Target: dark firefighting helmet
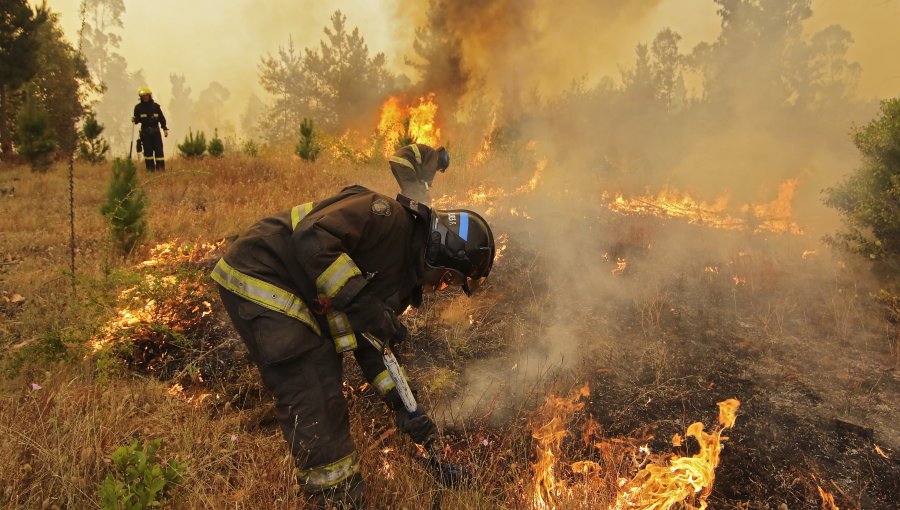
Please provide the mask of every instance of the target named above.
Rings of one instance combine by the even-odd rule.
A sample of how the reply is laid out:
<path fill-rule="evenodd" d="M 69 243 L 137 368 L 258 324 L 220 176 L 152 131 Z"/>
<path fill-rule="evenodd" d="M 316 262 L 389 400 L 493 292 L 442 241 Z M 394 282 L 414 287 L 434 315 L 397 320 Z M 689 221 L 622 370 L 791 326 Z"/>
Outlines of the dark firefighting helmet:
<path fill-rule="evenodd" d="M 466 295 L 471 295 L 484 283 L 491 269 L 495 254 L 495 246 L 491 229 L 485 220 L 475 212 L 464 210 L 432 210 L 431 215 L 430 232 L 425 255 L 426 268 L 440 274 L 440 285 L 461 285 Z"/>
<path fill-rule="evenodd" d="M 436 149 L 437 155 L 437 170 L 443 172 L 449 167 L 450 161 L 449 153 L 447 151 L 444 147 L 440 147 Z"/>

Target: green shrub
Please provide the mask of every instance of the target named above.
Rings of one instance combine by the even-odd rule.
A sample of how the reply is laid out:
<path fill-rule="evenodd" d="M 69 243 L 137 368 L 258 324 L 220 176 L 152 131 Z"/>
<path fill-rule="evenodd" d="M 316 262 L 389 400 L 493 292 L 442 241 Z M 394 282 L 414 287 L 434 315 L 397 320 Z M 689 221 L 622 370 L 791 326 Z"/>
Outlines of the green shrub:
<path fill-rule="evenodd" d="M 106 155 L 110 149 L 108 142 L 101 136 L 105 127 L 97 121 L 95 115 L 92 113 L 88 115 L 83 124 L 80 136 L 79 148 L 80 158 L 93 164 L 101 163 L 106 160 Z"/>
<path fill-rule="evenodd" d="M 46 171 L 52 163 L 52 156 L 57 148 L 48 112 L 32 89 L 28 91 L 24 105 L 16 119 L 16 151 L 28 161 L 34 171 Z"/>
<path fill-rule="evenodd" d="M 209 142 L 207 148 L 208 153 L 213 157 L 217 158 L 222 156 L 224 152 L 224 144 L 222 140 L 218 137 L 218 133 L 217 128 L 214 132 L 214 136 Z"/>
<path fill-rule="evenodd" d="M 0 372 L 9 377 L 13 377 L 19 374 L 22 368 L 30 366 L 39 366 L 45 369 L 54 363 L 71 359 L 72 353 L 69 349 L 69 343 L 76 343 L 73 339 L 65 337 L 63 332 L 58 330 L 50 330 L 45 332 L 32 343 L 28 344 L 21 348 L 8 350 L 3 355 L 3 364 L 0 368 Z"/>
<path fill-rule="evenodd" d="M 304 118 L 300 125 L 301 138 L 295 150 L 296 154 L 306 161 L 315 162 L 321 149 L 315 139 L 314 125 L 312 119 Z"/>
<path fill-rule="evenodd" d="M 146 233 L 146 212 L 145 195 L 137 180 L 137 169 L 134 163 L 129 159 L 116 158 L 113 163 L 111 179 L 106 194 L 106 201 L 101 207 L 101 213 L 107 218 L 113 240 L 122 255 L 127 257 Z"/>
<path fill-rule="evenodd" d="M 179 152 L 185 157 L 190 159 L 202 157 L 207 148 L 207 143 L 204 132 L 200 131 L 195 135 L 190 129 L 188 134 L 185 138 L 182 144 L 177 145 Z"/>
<path fill-rule="evenodd" d="M 895 290 L 900 284 L 900 206 L 900 97 L 881 102 L 881 115 L 865 126 L 854 130 L 853 141 L 863 157 L 863 165 L 838 186 L 825 190 L 825 203 L 842 214 L 846 230 L 825 238 L 830 244 L 872 260 L 876 271 L 887 285 L 893 286 Z"/>
<path fill-rule="evenodd" d="M 255 141 L 251 139 L 244 142 L 242 149 L 244 154 L 250 157 L 257 157 L 259 150 L 259 148 Z"/>
<path fill-rule="evenodd" d="M 178 482 L 187 468 L 187 464 L 171 460 L 163 464 L 158 454 L 162 442 L 158 439 L 140 445 L 137 440 L 128 445 L 118 447 L 109 457 L 111 471 L 98 486 L 97 491 L 102 510 L 141 510 L 154 507 L 161 507 L 164 499 L 174 483 Z"/>

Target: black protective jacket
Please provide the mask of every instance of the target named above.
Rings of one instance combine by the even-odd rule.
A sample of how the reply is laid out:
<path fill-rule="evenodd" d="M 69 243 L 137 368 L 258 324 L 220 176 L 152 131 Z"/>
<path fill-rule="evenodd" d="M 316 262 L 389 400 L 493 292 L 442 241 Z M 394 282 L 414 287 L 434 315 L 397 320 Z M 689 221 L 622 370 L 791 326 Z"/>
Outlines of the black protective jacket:
<path fill-rule="evenodd" d="M 364 293 L 373 307 L 387 308 L 398 315 L 408 307 L 421 305 L 421 288 L 429 215 L 429 208 L 401 197 L 395 200 L 358 186 L 349 186 L 337 195 L 319 202 L 303 204 L 259 221 L 236 239 L 211 275 L 225 288 L 249 300 L 297 319 L 318 334 L 334 339 L 338 351 L 354 350 L 359 364 L 370 381 L 385 369 L 380 354 L 347 325 L 348 311 Z M 378 309 L 361 315 L 378 317 Z"/>
<path fill-rule="evenodd" d="M 134 109 L 133 122 L 141 124 L 141 132 L 158 132 L 160 127 L 164 130 L 168 130 L 165 116 L 163 114 L 160 105 L 152 100 L 146 102 L 142 101 L 135 105 Z"/>

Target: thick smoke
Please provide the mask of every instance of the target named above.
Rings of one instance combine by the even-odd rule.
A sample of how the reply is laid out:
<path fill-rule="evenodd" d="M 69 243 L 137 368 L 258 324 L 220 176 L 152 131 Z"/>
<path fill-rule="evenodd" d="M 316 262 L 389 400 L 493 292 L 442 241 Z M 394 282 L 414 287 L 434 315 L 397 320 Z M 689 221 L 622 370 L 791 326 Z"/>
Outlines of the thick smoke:
<path fill-rule="evenodd" d="M 466 85 L 457 99 L 462 108 L 489 98 L 496 121 L 493 131 L 495 159 L 483 165 L 488 184 L 500 181 L 493 173 L 508 166 L 521 184 L 532 174 L 536 161 L 546 161 L 541 183 L 533 194 L 516 194 L 490 203 L 494 211 L 525 210 L 531 218 L 523 228 L 521 218 L 499 214 L 491 221 L 502 231 L 509 231 L 513 248 L 540 256 L 549 302 L 523 304 L 524 310 L 540 312 L 540 334 L 531 331 L 519 354 L 475 363 L 466 374 L 464 398 L 441 410 L 445 419 L 464 417 L 500 401 L 521 402 L 496 396 L 521 396 L 550 375 L 600 356 L 621 367 L 649 348 L 666 349 L 654 333 L 663 315 L 703 309 L 695 288 L 677 286 L 710 268 L 765 266 L 756 285 L 772 291 L 782 242 L 749 235 L 721 235 L 670 225 L 616 223 L 603 208 L 603 191 L 653 195 L 667 188 L 686 191 L 707 202 L 726 200 L 734 214 L 777 199 L 785 182 L 797 182 L 790 212 L 807 234 L 785 242 L 800 260 L 796 244 L 822 251 L 817 239 L 838 227 L 834 214 L 822 205 L 820 191 L 856 168 L 859 158 L 847 135 L 853 123 L 863 123 L 875 113 L 875 101 L 859 99 L 858 86 L 863 69 L 850 55 L 854 35 L 839 25 L 810 29 L 815 14 L 809 2 L 719 2 L 720 34 L 692 46 L 683 45 L 677 32 L 660 27 L 657 35 L 637 47 L 633 59 L 615 79 L 572 81 L 590 76 L 609 44 L 620 42 L 622 35 L 607 37 L 604 31 L 547 30 L 559 18 L 608 20 L 624 34 L 654 7 L 642 11 L 629 2 L 579 4 L 560 14 L 545 3 L 516 3 L 503 10 L 468 2 L 434 2 L 445 22 L 441 39 L 456 50 L 441 70 L 454 69 Z M 645 330 L 645 341 L 635 345 L 624 342 L 636 336 L 620 329 L 627 316 Z M 624 279 L 611 271 L 618 257 L 629 260 L 636 276 Z M 796 293 L 789 276 L 780 275 L 782 284 Z M 499 182 L 508 192 L 518 184 Z"/>
<path fill-rule="evenodd" d="M 422 26 L 413 48 L 411 61 L 422 74 L 422 90 L 436 92 L 445 104 L 454 105 L 487 97 L 511 107 L 528 107 L 522 102 L 532 94 L 556 94 L 580 78 L 599 78 L 598 69 L 608 71 L 616 67 L 607 56 L 633 44 L 628 34 L 659 4 L 659 0 L 640 1 L 624 0 L 580 1 L 567 3 L 564 8 L 556 3 L 532 0 L 520 1 L 480 2 L 472 0 L 435 0 L 427 11 L 410 10 L 401 5 L 396 14 L 404 23 Z"/>

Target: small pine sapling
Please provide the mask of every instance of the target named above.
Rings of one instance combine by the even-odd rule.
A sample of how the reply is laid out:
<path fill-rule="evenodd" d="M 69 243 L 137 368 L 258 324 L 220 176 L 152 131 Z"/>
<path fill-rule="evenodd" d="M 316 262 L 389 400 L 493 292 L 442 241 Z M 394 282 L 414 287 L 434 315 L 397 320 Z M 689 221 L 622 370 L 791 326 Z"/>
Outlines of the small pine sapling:
<path fill-rule="evenodd" d="M 315 139 L 314 125 L 312 119 L 304 118 L 300 126 L 301 138 L 295 150 L 296 154 L 306 161 L 313 162 L 316 160 L 321 149 Z"/>
<path fill-rule="evenodd" d="M 416 138 L 411 134 L 410 129 L 410 124 L 411 120 L 410 117 L 406 117 L 402 122 L 403 129 L 399 134 L 396 145 L 393 149 L 397 150 L 417 142 Z"/>
<path fill-rule="evenodd" d="M 242 149 L 243 153 L 247 156 L 252 157 L 256 157 L 259 152 L 259 148 L 257 143 L 253 139 L 249 139 L 244 142 Z"/>
<path fill-rule="evenodd" d="M 127 257 L 145 234 L 147 225 L 145 195 L 137 180 L 137 168 L 132 160 L 117 158 L 113 162 L 111 179 L 106 194 L 106 201 L 101 207 L 101 212 L 107 219 L 114 244 L 123 257 Z"/>
<path fill-rule="evenodd" d="M 80 136 L 79 148 L 80 158 L 93 164 L 104 162 L 109 151 L 110 147 L 105 138 L 101 136 L 105 127 L 97 121 L 96 116 L 92 113 L 88 115 L 83 124 Z"/>
<path fill-rule="evenodd" d="M 224 152 L 224 144 L 222 140 L 218 137 L 218 132 L 216 128 L 214 132 L 214 136 L 209 142 L 207 148 L 208 153 L 213 157 L 217 158 L 222 156 Z"/>
<path fill-rule="evenodd" d="M 201 130 L 195 136 L 191 129 L 185 138 L 182 144 L 177 145 L 179 152 L 185 157 L 189 159 L 198 158 L 202 157 L 206 150 L 207 146 L 205 135 Z"/>

